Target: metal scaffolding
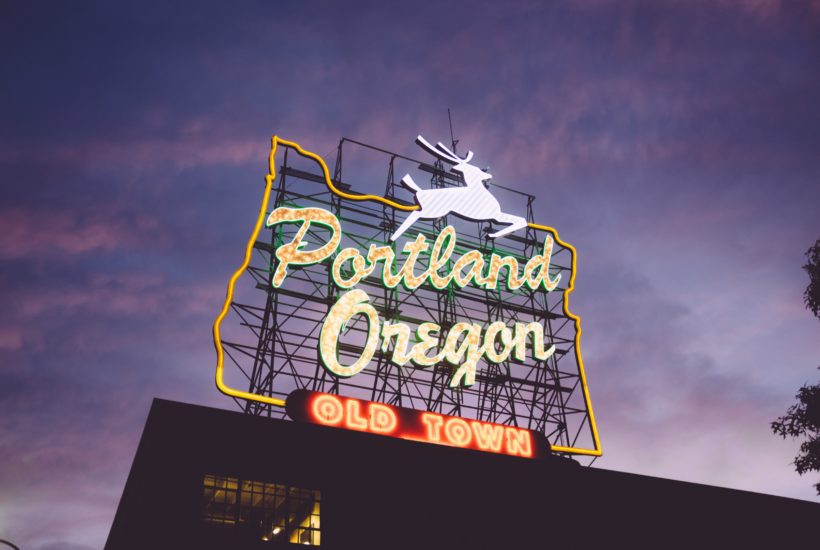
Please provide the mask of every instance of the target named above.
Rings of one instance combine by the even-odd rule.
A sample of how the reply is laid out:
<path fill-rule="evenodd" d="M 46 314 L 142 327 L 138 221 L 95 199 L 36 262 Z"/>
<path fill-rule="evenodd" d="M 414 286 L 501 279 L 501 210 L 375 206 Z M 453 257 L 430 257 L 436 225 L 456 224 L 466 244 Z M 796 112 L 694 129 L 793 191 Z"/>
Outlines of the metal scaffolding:
<path fill-rule="evenodd" d="M 559 287 L 551 292 L 525 287 L 512 291 L 502 284 L 490 291 L 470 285 L 439 290 L 427 283 L 414 290 L 386 287 L 375 272 L 356 285 L 367 292 L 381 319 L 415 325 L 428 321 L 440 324 L 444 335 L 458 320 L 486 324 L 498 320 L 508 323 L 538 321 L 544 328 L 545 341 L 556 345 L 556 352 L 544 362 L 529 357 L 523 362 L 511 357 L 500 364 L 480 360 L 473 387 L 448 387 L 455 367 L 446 362 L 423 368 L 412 365 L 400 367 L 391 362 L 392 349 L 378 350 L 365 370 L 350 378 L 338 378 L 323 368 L 319 355 L 319 335 L 324 319 L 341 294 L 331 278 L 332 259 L 317 264 L 290 268 L 285 284 L 275 289 L 270 282 L 277 265 L 275 249 L 292 238 L 298 228 L 293 224 L 278 224 L 261 232 L 248 270 L 250 286 L 231 303 L 231 315 L 226 321 L 234 330 L 223 342 L 227 369 L 232 369 L 236 387 L 246 386 L 250 393 L 283 398 L 296 389 L 308 389 L 536 430 L 543 433 L 553 446 L 595 448 L 575 346 L 577 325 L 563 310 L 564 291 L 571 280 L 572 251 L 555 242 L 550 275 L 562 274 Z M 329 191 L 318 167 L 312 169 L 285 147 L 271 194 L 270 210 L 280 206 L 325 208 L 341 220 L 343 235 L 342 245 L 367 250 L 370 244 L 391 245 L 399 260 L 404 240 L 391 244 L 389 237 L 405 216 L 388 205 L 344 200 Z M 409 196 L 395 178 L 399 166 L 428 174 L 431 187 L 459 186 L 461 177 L 447 171 L 441 162 L 427 163 L 348 139 L 339 141 L 332 178 L 336 187 L 347 192 L 368 177 L 372 184 L 374 157 L 386 173 L 385 197 L 407 205 Z M 531 228 L 494 240 L 487 235 L 500 227 L 489 222 L 469 222 L 453 217 L 417 222 L 407 234 L 423 233 L 432 242 L 448 223 L 457 227 L 456 258 L 467 249 L 479 250 L 487 260 L 494 252 L 516 257 L 521 265 L 542 250 L 546 233 Z M 350 364 L 360 356 L 368 330 L 367 321 L 359 314 L 345 329 L 338 346 L 340 362 Z M 369 155 L 368 174 L 343 174 L 343 162 L 352 150 Z M 248 414 L 284 417 L 284 409 L 251 400 L 238 402 Z M 528 221 L 532 222 L 534 196 L 491 184 L 518 199 L 526 209 Z M 305 239 L 317 245 L 328 238 L 327 230 L 313 224 Z M 419 269 L 427 266 L 429 255 L 418 258 Z"/>

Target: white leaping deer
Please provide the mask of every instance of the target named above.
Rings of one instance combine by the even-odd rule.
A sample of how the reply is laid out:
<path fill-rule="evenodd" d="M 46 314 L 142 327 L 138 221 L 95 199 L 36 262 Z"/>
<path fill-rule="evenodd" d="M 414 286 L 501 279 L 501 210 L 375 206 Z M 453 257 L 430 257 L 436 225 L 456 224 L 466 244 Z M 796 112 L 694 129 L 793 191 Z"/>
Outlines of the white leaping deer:
<path fill-rule="evenodd" d="M 465 186 L 433 189 L 421 189 L 408 173 L 400 180 L 404 186 L 413 191 L 420 208 L 412 212 L 391 237 L 391 241 L 396 241 L 417 219 L 436 219 L 452 213 L 462 217 L 476 221 L 494 221 L 511 225 L 487 236 L 497 238 L 508 234 L 527 226 L 526 218 L 503 213 L 498 201 L 482 183 L 491 179 L 492 175 L 469 163 L 474 154 L 470 150 L 463 159 L 448 149 L 440 142 L 434 147 L 420 135 L 416 139 L 416 143 L 441 160 L 453 165 L 451 171 L 463 174 Z"/>

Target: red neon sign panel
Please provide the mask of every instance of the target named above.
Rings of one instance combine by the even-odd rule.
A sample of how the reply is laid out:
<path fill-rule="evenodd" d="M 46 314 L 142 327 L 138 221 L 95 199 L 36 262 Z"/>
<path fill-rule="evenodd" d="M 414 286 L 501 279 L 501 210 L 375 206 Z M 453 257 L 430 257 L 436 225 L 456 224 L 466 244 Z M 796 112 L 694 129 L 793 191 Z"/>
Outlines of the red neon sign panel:
<path fill-rule="evenodd" d="M 532 430 L 399 407 L 341 396 L 305 390 L 297 390 L 288 396 L 286 406 L 289 416 L 295 420 L 429 443 L 530 458 L 545 457 L 549 452 L 549 445 L 543 435 Z"/>

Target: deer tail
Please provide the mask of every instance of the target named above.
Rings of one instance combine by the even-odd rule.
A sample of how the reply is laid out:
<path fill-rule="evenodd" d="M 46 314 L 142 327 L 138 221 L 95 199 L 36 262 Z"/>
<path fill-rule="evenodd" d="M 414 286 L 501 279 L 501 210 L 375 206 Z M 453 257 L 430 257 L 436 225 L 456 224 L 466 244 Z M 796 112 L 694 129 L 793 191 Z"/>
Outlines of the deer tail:
<path fill-rule="evenodd" d="M 401 179 L 401 184 L 415 193 L 423 190 L 417 185 L 409 174 L 407 174 Z"/>

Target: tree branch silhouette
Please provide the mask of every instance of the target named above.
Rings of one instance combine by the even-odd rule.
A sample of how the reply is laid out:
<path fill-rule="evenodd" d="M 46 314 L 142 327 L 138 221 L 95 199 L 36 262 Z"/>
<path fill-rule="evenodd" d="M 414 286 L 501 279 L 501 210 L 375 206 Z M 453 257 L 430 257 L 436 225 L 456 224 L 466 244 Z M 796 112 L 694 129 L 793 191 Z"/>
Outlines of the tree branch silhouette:
<path fill-rule="evenodd" d="M 796 438 L 803 437 L 807 439 L 801 443 L 800 453 L 794 460 L 795 469 L 800 475 L 813 471 L 820 471 L 820 383 L 813 385 L 805 385 L 800 388 L 796 396 L 797 402 L 789 408 L 784 416 L 780 417 L 771 423 L 771 427 L 774 433 L 784 438 L 789 437 Z M 808 273 L 810 281 L 804 293 L 804 301 L 806 308 L 810 311 L 820 320 L 820 238 L 805 252 L 809 262 L 802 268 Z M 820 481 L 814 486 L 820 496 Z"/>

